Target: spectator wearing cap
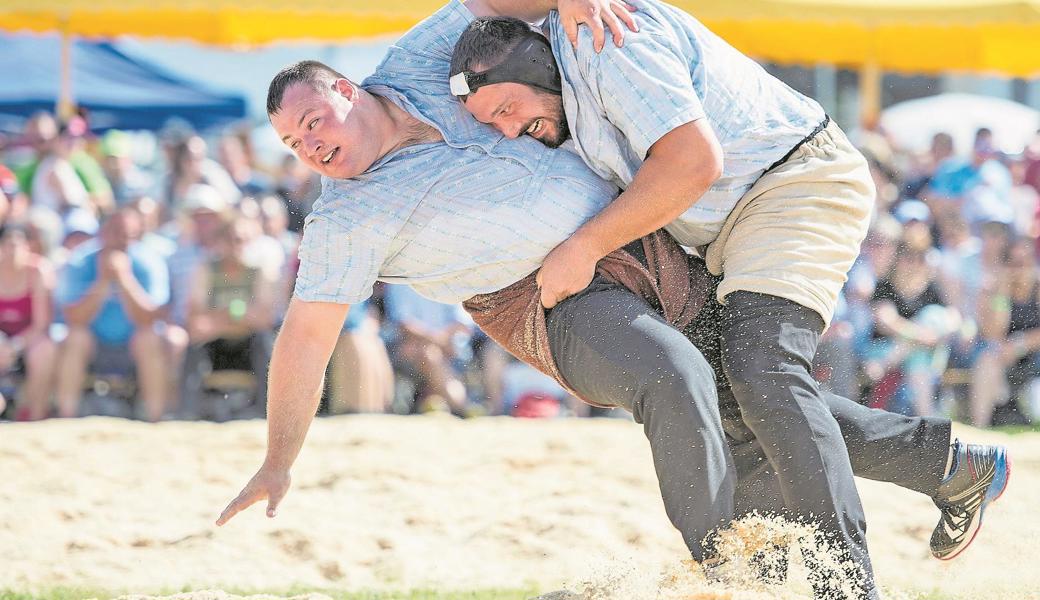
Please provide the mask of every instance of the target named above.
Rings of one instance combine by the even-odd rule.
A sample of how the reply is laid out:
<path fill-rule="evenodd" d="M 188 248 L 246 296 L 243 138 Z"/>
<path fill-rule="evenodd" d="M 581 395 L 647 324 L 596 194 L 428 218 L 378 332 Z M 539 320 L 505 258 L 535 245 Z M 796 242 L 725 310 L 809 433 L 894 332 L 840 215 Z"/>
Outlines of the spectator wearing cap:
<path fill-rule="evenodd" d="M 133 145 L 130 135 L 125 132 L 117 130 L 110 130 L 102 138 L 100 147 L 102 156 L 102 167 L 105 175 L 111 186 L 113 198 L 116 206 L 122 207 L 151 192 L 155 184 L 153 178 L 147 173 L 138 167 L 132 157 Z"/>
<path fill-rule="evenodd" d="M 899 203 L 893 212 L 896 219 L 902 226 L 902 239 L 915 248 L 928 249 L 932 246 L 932 232 L 933 214 L 925 203 L 916 199 L 906 199 Z M 928 259 L 935 259 L 932 255 Z"/>
<path fill-rule="evenodd" d="M 281 273 L 289 257 L 282 241 L 268 235 L 265 231 L 261 206 L 257 199 L 250 197 L 245 197 L 234 208 L 233 220 L 242 222 L 248 235 L 246 254 L 248 261 L 257 266 L 262 265 L 276 269 Z"/>
<path fill-rule="evenodd" d="M 280 270 L 269 264 L 252 265 L 246 259 L 246 250 L 251 234 L 248 223 L 236 220 L 225 224 L 220 232 L 216 256 L 201 264 L 194 273 L 188 319 L 188 330 L 193 350 L 189 351 L 188 378 L 195 382 L 201 382 L 201 378 L 197 376 L 201 362 L 207 362 L 211 370 L 229 370 L 252 371 L 256 381 L 256 403 L 259 408 L 266 406 L 267 369 L 273 344 L 273 332 Z M 187 390 L 193 400 L 197 401 L 200 388 Z"/>
<path fill-rule="evenodd" d="M 139 216 L 133 210 L 123 209 L 106 218 L 101 228 L 97 248 L 74 256 L 60 275 L 57 297 L 69 331 L 62 345 L 63 367 L 59 372 L 57 394 L 59 416 L 69 417 L 78 415 L 80 398 L 89 368 L 96 372 L 125 374 L 127 365 L 134 365 L 141 411 L 148 420 L 158 420 L 166 409 L 169 381 L 167 347 L 156 328 L 170 291 L 166 266 L 162 258 L 146 247 L 134 242 L 140 228 Z"/>
<path fill-rule="evenodd" d="M 196 184 L 187 190 L 179 214 L 176 250 L 167 260 L 171 284 L 171 293 L 168 309 L 169 320 L 175 324 L 186 328 L 193 276 L 198 266 L 210 260 L 218 250 L 220 234 L 231 215 L 231 210 L 226 199 L 213 187 L 203 184 Z"/>
<path fill-rule="evenodd" d="M 56 347 L 47 334 L 51 323 L 53 278 L 50 269 L 45 260 L 31 254 L 24 231 L 20 226 L 0 224 L 0 378 L 12 371 L 24 370 L 26 377 L 16 415 L 19 420 L 37 420 L 46 417 L 49 411 L 56 357 Z"/>
<path fill-rule="evenodd" d="M 68 212 L 63 219 L 63 233 L 62 246 L 68 254 L 74 252 L 84 244 L 95 238 L 99 231 L 100 227 L 98 220 L 90 210 L 78 208 Z"/>

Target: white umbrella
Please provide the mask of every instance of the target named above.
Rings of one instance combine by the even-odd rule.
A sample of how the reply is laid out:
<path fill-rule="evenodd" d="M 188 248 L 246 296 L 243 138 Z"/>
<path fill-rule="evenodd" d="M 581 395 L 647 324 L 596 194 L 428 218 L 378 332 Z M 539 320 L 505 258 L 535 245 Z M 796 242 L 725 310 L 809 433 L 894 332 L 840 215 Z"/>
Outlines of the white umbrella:
<path fill-rule="evenodd" d="M 971 151 L 976 130 L 983 127 L 990 128 L 994 133 L 994 141 L 998 148 L 1010 154 L 1018 154 L 1033 139 L 1040 127 L 1040 112 L 1023 104 L 995 97 L 956 93 L 950 93 L 898 103 L 884 110 L 881 116 L 881 124 L 887 135 L 901 147 L 911 150 L 924 151 L 929 147 L 934 134 L 941 132 L 949 133 L 953 137 L 957 154 L 965 154 Z"/>

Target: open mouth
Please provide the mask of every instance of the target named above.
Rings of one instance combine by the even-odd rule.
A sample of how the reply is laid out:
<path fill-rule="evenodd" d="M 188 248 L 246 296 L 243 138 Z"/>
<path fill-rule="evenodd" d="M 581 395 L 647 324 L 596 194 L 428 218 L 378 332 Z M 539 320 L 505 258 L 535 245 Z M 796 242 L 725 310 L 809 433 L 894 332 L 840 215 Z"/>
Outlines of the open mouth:
<path fill-rule="evenodd" d="M 540 118 L 534 121 L 527 129 L 525 133 L 532 136 L 535 136 L 543 130 L 544 126 L 544 119 Z"/>
<path fill-rule="evenodd" d="M 339 148 L 337 147 L 332 150 L 326 155 L 322 158 L 321 163 L 327 166 L 339 152 Z"/>

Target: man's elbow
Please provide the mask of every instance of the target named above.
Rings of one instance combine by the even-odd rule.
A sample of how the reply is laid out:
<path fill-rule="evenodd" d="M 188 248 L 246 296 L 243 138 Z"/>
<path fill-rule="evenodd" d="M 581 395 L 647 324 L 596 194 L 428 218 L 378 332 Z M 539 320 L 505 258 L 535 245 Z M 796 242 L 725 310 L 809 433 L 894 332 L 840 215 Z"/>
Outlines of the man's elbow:
<path fill-rule="evenodd" d="M 703 179 L 707 187 L 711 186 L 723 176 L 724 170 L 724 153 L 721 145 L 713 135 L 704 140 L 704 147 L 702 152 L 696 153 L 697 158 L 699 161 L 699 170 L 703 175 Z"/>
<path fill-rule="evenodd" d="M 716 153 L 712 152 L 706 159 L 702 170 L 704 174 L 704 181 L 708 188 L 722 177 L 724 170 L 724 159 L 721 151 Z"/>

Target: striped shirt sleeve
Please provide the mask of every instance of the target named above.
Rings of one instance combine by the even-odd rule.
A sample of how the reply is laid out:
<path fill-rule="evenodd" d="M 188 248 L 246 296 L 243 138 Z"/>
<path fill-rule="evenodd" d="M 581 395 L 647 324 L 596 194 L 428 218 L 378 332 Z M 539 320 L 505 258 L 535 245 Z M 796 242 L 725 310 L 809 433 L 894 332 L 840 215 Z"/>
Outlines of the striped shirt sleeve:
<path fill-rule="evenodd" d="M 600 101 L 606 117 L 627 139 L 635 155 L 644 160 L 652 145 L 670 131 L 682 125 L 706 117 L 701 99 L 695 91 L 688 62 L 666 35 L 644 30 L 639 33 L 629 33 L 621 49 L 608 42 L 598 55 L 592 48 L 591 34 L 582 35 L 577 52 L 584 78 Z"/>
<path fill-rule="evenodd" d="M 344 304 L 356 304 L 369 298 L 385 256 L 385 250 L 382 244 L 345 223 L 320 214 L 313 214 L 308 217 L 299 251 L 300 265 L 295 287 L 295 297 L 308 302 L 326 302 Z"/>

